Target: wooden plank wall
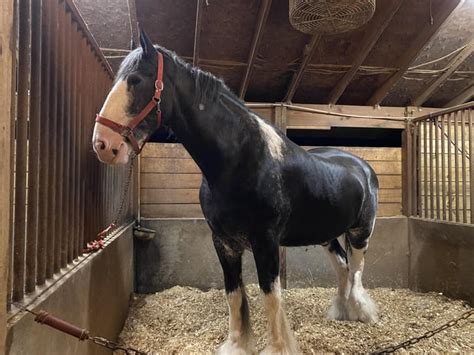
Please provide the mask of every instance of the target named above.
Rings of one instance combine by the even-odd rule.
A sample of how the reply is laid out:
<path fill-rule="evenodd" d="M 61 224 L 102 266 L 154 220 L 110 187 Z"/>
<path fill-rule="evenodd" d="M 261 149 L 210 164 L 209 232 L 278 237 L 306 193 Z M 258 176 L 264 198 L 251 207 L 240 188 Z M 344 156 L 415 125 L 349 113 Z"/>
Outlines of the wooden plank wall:
<path fill-rule="evenodd" d="M 141 154 L 141 212 L 143 217 L 156 218 L 198 218 L 203 216 L 199 203 L 199 189 L 201 182 L 201 174 L 200 170 L 183 147 L 179 144 L 148 143 Z M 346 147 L 340 147 L 367 160 L 379 176 L 380 185 L 379 206 L 379 216 L 389 216 L 400 215 L 402 206 L 401 178 L 401 148 Z"/>

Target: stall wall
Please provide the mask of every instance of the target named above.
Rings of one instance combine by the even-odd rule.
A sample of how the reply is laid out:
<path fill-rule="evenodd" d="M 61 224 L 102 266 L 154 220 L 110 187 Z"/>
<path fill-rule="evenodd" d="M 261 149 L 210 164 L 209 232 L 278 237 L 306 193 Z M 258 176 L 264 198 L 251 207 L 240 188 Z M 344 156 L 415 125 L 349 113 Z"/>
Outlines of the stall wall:
<path fill-rule="evenodd" d="M 410 288 L 424 292 L 434 291 L 443 293 L 450 297 L 465 299 L 474 305 L 474 225 L 463 224 L 410 218 L 409 228 L 410 238 Z"/>
<path fill-rule="evenodd" d="M 197 287 L 202 289 L 223 288 L 223 279 L 222 270 L 212 243 L 211 232 L 204 219 L 153 219 L 145 221 L 145 225 L 156 230 L 155 239 L 148 241 L 135 240 L 135 252 L 136 292 L 141 293 L 152 293 L 178 285 Z M 408 250 L 408 229 L 406 217 L 377 218 L 365 265 L 364 281 L 367 287 L 381 287 L 408 288 L 409 259 Z M 336 287 L 336 277 L 329 260 L 320 246 L 286 248 L 287 287 Z M 243 262 L 243 278 L 246 283 L 257 283 L 255 265 L 252 253 L 246 251 Z"/>
<path fill-rule="evenodd" d="M 199 189 L 201 182 L 201 173 L 199 168 L 191 158 L 181 144 L 148 143 L 141 154 L 141 212 L 144 217 L 155 218 L 202 218 L 202 213 L 199 203 Z M 401 185 L 402 177 L 401 148 L 351 147 L 340 147 L 366 160 L 374 169 L 378 175 L 380 184 L 378 217 L 402 215 L 402 196 Z"/>
<path fill-rule="evenodd" d="M 129 226 L 109 241 L 105 249 L 75 265 L 75 269 L 67 274 L 58 282 L 52 286 L 49 282 L 46 287 L 50 287 L 30 308 L 36 311 L 44 310 L 51 314 L 82 328 L 88 329 L 91 335 L 105 337 L 111 340 L 116 340 L 124 324 L 128 311 L 129 302 L 133 288 L 133 255 L 132 228 Z M 80 341 L 73 337 L 43 325 L 34 322 L 34 316 L 24 312 L 9 320 L 9 326 L 7 332 L 7 354 L 13 355 L 34 354 L 63 355 L 111 354 L 109 351 L 89 342 Z"/>

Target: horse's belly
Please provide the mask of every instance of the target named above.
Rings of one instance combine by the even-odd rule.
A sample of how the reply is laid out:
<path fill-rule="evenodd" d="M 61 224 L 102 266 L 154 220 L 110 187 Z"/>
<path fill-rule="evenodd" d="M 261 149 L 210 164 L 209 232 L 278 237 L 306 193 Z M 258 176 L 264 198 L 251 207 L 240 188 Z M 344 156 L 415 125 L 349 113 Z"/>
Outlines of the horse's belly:
<path fill-rule="evenodd" d="M 315 209 L 304 211 L 300 211 L 292 215 L 289 220 L 287 225 L 286 232 L 280 240 L 280 244 L 284 246 L 304 246 L 308 245 L 321 244 L 336 238 L 347 231 L 354 223 L 357 215 L 356 211 L 349 213 L 346 211 L 327 207 L 324 209 Z"/>

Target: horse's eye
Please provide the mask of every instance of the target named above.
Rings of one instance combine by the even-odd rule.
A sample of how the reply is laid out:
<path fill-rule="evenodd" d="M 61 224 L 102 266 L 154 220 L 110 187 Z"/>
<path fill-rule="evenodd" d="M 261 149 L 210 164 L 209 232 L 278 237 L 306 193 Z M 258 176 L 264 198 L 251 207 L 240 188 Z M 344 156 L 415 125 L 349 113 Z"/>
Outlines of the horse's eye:
<path fill-rule="evenodd" d="M 127 80 L 129 85 L 131 86 L 135 86 L 139 84 L 141 82 L 141 78 L 137 75 L 130 75 Z"/>

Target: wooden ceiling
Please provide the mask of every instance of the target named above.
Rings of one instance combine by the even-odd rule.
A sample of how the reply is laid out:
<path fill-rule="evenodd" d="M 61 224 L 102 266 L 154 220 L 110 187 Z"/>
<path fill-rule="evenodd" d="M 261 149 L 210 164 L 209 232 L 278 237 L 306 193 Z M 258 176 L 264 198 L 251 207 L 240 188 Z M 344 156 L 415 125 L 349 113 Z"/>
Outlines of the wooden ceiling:
<path fill-rule="evenodd" d="M 137 20 L 148 33 L 154 42 L 173 50 L 190 61 L 224 79 L 229 87 L 247 101 L 264 102 L 290 101 L 300 103 L 407 106 L 411 105 L 439 107 L 468 100 L 472 95 L 474 80 L 474 41 L 474 1 L 448 0 L 377 0 L 376 13 L 369 23 L 354 32 L 331 36 L 308 36 L 294 29 L 288 21 L 288 1 L 284 0 L 193 0 L 123 0 L 121 14 L 118 0 L 114 3 L 115 19 L 100 14 L 96 4 L 103 2 L 102 10 L 109 14 L 110 1 L 78 0 L 78 4 L 98 41 L 102 47 L 124 49 L 130 38 L 130 18 L 133 25 Z M 115 68 L 120 59 L 120 51 L 105 51 Z M 449 54 L 445 59 L 422 66 L 418 66 Z M 110 31 L 112 23 L 121 29 Z M 114 42 L 110 37 L 114 35 L 122 37 Z"/>

